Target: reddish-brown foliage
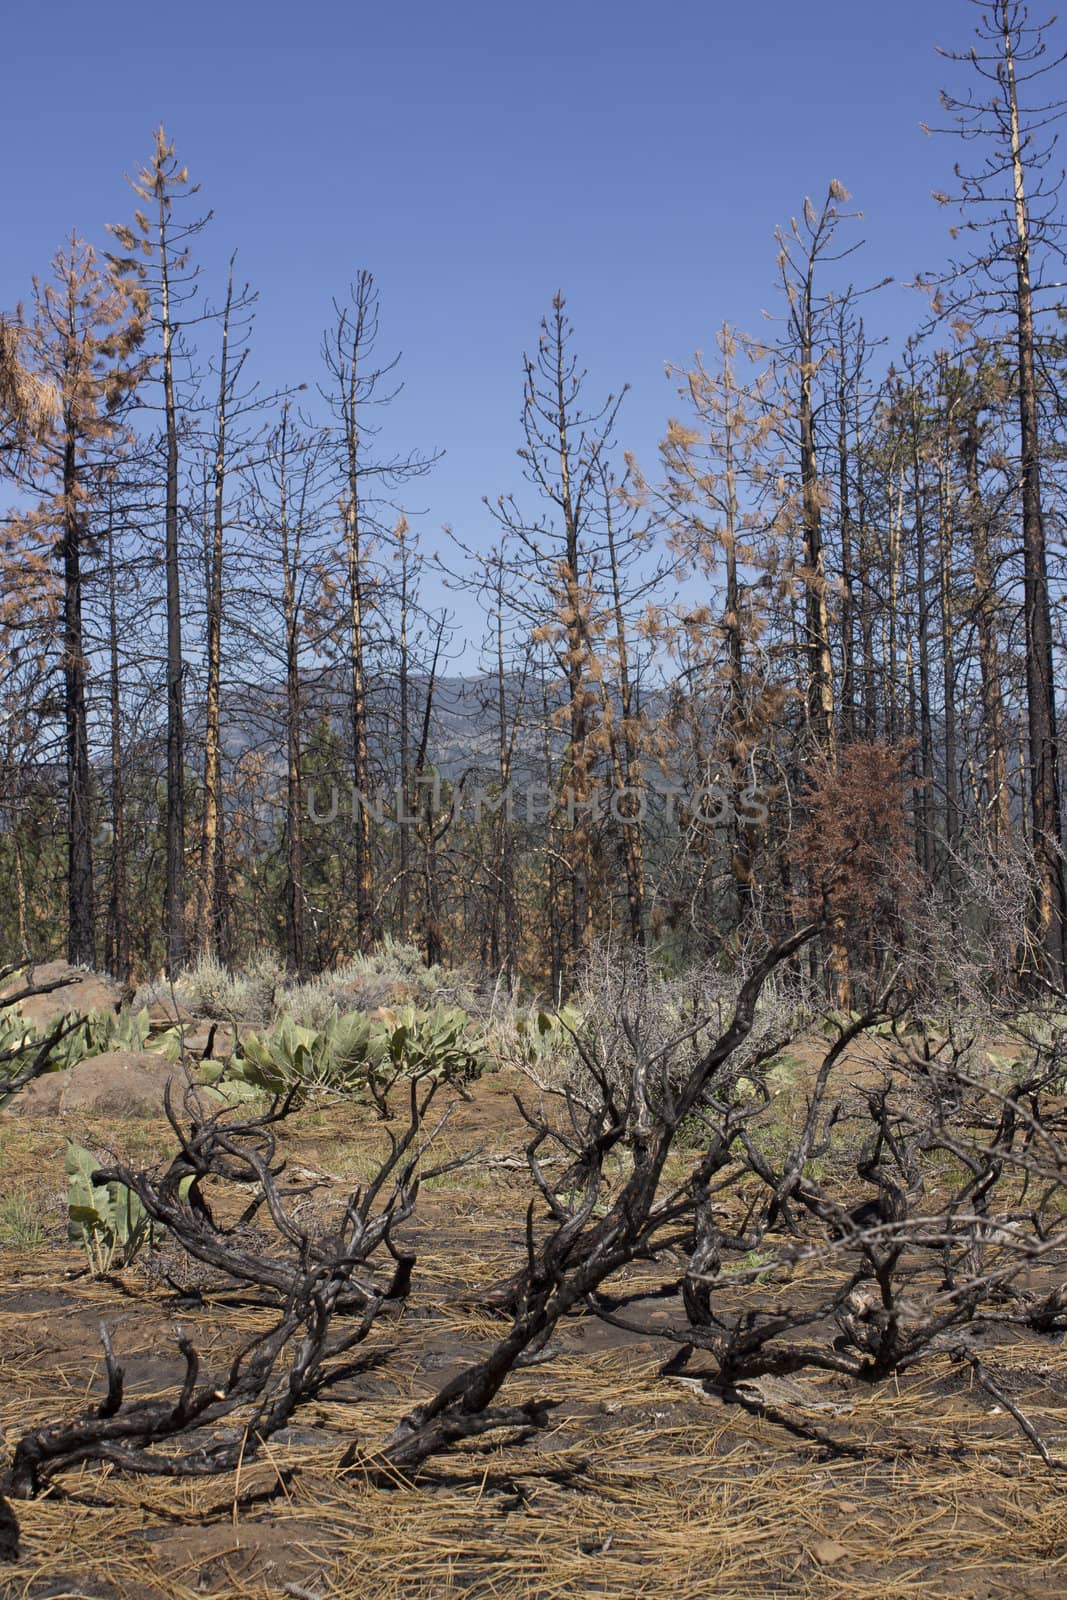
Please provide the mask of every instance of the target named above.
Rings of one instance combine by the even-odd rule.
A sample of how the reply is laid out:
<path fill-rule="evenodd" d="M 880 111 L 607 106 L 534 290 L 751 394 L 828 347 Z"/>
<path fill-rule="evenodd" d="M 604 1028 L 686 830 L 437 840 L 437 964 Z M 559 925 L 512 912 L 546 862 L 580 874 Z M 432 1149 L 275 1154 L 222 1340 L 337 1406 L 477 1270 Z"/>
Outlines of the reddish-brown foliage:
<path fill-rule="evenodd" d="M 804 798 L 806 818 L 795 835 L 791 854 L 805 884 L 798 894 L 798 909 L 808 912 L 824 908 L 832 917 L 890 931 L 899 930 L 921 906 L 921 881 L 909 835 L 909 804 L 915 781 L 907 768 L 910 750 L 904 746 L 875 742 L 850 745 L 841 752 L 837 767 L 824 759 L 808 770 L 809 786 Z"/>

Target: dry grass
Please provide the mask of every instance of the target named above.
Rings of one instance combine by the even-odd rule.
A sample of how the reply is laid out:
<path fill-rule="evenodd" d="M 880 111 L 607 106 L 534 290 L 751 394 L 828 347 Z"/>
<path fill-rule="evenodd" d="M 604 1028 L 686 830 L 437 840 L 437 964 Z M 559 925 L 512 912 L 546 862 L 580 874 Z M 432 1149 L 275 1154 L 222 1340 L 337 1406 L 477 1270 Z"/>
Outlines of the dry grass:
<path fill-rule="evenodd" d="M 411 1310 L 377 1325 L 372 1338 L 386 1363 L 298 1415 L 295 1426 L 237 1474 L 196 1482 L 120 1478 L 96 1467 L 71 1474 L 41 1500 L 19 1506 L 24 1557 L 0 1577 L 3 1600 L 85 1595 L 103 1600 L 248 1600 L 289 1595 L 299 1600 L 572 1600 L 576 1597 L 768 1600 L 777 1595 L 852 1600 L 979 1600 L 1067 1593 L 1067 1495 L 1013 1426 L 946 1356 L 932 1358 L 918 1376 L 868 1392 L 805 1373 L 787 1391 L 791 1413 L 867 1448 L 860 1458 L 831 1457 L 660 1372 L 665 1347 L 574 1317 L 562 1324 L 551 1359 L 511 1378 L 507 1399 L 549 1396 L 557 1402 L 549 1430 L 523 1445 L 502 1438 L 435 1461 L 419 1483 L 378 1488 L 337 1466 L 353 1436 L 373 1446 L 405 1410 L 498 1335 L 501 1325 L 469 1299 L 514 1267 L 526 1192 L 520 1172 L 483 1162 L 474 1184 L 454 1180 L 426 1194 L 409 1229 L 420 1256 Z M 179 1312 L 170 1290 L 132 1268 L 121 1285 L 76 1278 L 77 1253 L 56 1244 L 0 1253 L 0 1431 L 7 1452 L 26 1428 L 78 1410 L 100 1392 L 99 1322 L 105 1319 L 137 1393 L 159 1392 L 176 1373 L 171 1332 Z M 1060 1342 L 1022 1338 L 986 1356 L 1054 1448 L 1067 1449 L 1067 1362 Z M 294 1169 L 358 1176 L 383 1132 L 343 1106 L 301 1116 L 287 1135 Z M 64 1129 L 0 1121 L 0 1179 L 30 1196 L 55 1190 Z M 482 1083 L 473 1106 L 459 1106 L 447 1133 L 451 1150 L 479 1143 L 498 1156 L 520 1144 L 504 1074 Z M 209 1300 L 207 1308 L 179 1311 L 209 1367 L 220 1365 L 263 1313 Z M 318 1192 L 325 1206 L 342 1192 L 332 1183 Z M 96 1130 L 99 1141 L 122 1142 L 116 1128 Z"/>

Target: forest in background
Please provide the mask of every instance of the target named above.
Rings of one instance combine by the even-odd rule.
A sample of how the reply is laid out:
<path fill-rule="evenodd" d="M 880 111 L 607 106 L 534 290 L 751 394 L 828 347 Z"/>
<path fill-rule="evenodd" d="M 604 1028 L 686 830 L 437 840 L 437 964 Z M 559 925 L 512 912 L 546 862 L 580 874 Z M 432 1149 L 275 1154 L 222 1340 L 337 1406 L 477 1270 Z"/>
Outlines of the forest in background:
<path fill-rule="evenodd" d="M 133 182 L 131 213 L 95 245 L 72 235 L 0 330 L 0 465 L 8 490 L 0 550 L 0 872 L 0 946 L 14 958 L 56 955 L 133 979 L 205 958 L 236 966 L 268 948 L 296 975 L 325 970 L 388 935 L 419 943 L 428 963 L 467 964 L 566 994 L 598 942 L 635 942 L 674 967 L 708 955 L 732 964 L 815 908 L 831 932 L 809 961 L 841 1005 L 880 987 L 889 964 L 948 980 L 963 942 L 1000 984 L 1063 982 L 1065 912 L 1057 700 L 1063 681 L 1063 339 L 1056 73 L 1064 58 L 1011 0 L 995 0 L 950 65 L 941 121 L 961 139 L 947 255 L 916 287 L 914 336 L 894 350 L 878 336 L 878 264 L 866 261 L 858 212 L 836 178 L 780 227 L 768 268 L 780 314 L 761 335 L 696 328 L 705 350 L 671 375 L 677 397 L 656 462 L 626 453 L 626 393 L 594 393 L 560 293 L 522 361 L 516 482 L 488 488 L 489 544 L 461 528 L 431 556 L 404 513 L 432 494 L 433 448 L 390 438 L 388 403 L 403 375 L 379 319 L 379 287 L 366 269 L 340 292 L 301 389 L 270 394 L 246 380 L 256 294 L 237 277 L 209 286 L 197 267 L 207 203 L 163 128 Z M 422 600 L 430 565 L 462 591 L 456 615 L 483 619 L 480 670 L 468 693 L 470 761 L 444 760 L 441 703 L 456 619 Z"/>

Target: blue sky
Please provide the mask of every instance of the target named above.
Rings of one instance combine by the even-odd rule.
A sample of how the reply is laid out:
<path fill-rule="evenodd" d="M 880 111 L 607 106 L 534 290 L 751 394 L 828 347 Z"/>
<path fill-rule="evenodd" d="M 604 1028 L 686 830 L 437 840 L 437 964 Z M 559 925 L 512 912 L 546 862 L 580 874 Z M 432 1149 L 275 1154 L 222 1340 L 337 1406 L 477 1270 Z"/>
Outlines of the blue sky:
<path fill-rule="evenodd" d="M 563 287 L 595 392 L 631 383 L 619 436 L 649 467 L 673 398 L 662 365 L 711 344 L 723 319 L 751 329 L 775 303 L 773 228 L 838 176 L 865 214 L 852 275 L 862 282 L 938 264 L 947 252 L 946 216 L 930 198 L 957 156 L 953 141 L 925 138 L 918 123 L 937 119 L 937 88 L 960 70 L 936 57 L 934 44 L 968 48 L 975 12 L 965 0 L 754 0 L 750 3 L 563 0 L 303 0 L 185 0 L 177 6 L 9 1 L 6 17 L 0 307 L 15 303 L 72 226 L 91 239 L 132 209 L 122 176 L 148 155 L 154 126 L 162 119 L 216 216 L 200 251 L 208 287 L 218 285 L 231 249 L 260 294 L 254 368 L 268 385 L 316 379 L 319 334 L 357 267 L 371 268 L 382 296 L 382 353 L 402 349 L 405 390 L 387 422 L 388 443 L 445 450 L 445 460 L 414 492 L 428 546 L 445 521 L 476 545 L 492 534 L 480 497 L 517 487 L 521 361 L 555 288 Z M 870 325 L 899 341 L 922 311 L 914 293 L 896 287 L 867 306 Z"/>

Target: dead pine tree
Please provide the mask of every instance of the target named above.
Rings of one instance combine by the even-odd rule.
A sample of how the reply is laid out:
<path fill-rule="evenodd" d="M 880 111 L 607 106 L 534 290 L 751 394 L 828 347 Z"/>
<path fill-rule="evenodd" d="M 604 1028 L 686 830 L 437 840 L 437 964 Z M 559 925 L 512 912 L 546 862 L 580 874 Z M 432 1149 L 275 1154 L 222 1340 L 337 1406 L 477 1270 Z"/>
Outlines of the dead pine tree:
<path fill-rule="evenodd" d="M 978 81 L 964 93 L 942 92 L 942 106 L 952 120 L 947 128 L 933 130 L 962 136 L 981 157 L 970 169 L 955 165 L 955 192 L 935 196 L 960 212 L 953 234 L 971 245 L 943 274 L 921 280 L 934 291 L 934 312 L 996 341 L 1005 357 L 1009 348 L 1017 407 L 1017 459 L 1020 491 L 1027 718 L 1027 760 L 1031 845 L 1035 865 L 1032 932 L 1046 978 L 1062 982 L 1067 914 L 1063 869 L 1057 716 L 1042 457 L 1039 358 L 1043 319 L 1055 310 L 1062 274 L 1062 225 L 1059 208 L 1059 177 L 1050 170 L 1056 146 L 1054 125 L 1065 103 L 1048 98 L 1048 77 L 1067 57 L 1050 53 L 1047 29 L 1030 24 L 1028 9 L 1017 0 L 971 0 L 977 9 L 976 42 L 967 52 L 939 51 L 947 59 L 965 65 Z"/>
<path fill-rule="evenodd" d="M 302 425 L 287 398 L 282 404 L 280 417 L 243 471 L 246 532 L 240 560 L 235 562 L 229 602 L 233 629 L 249 658 L 261 663 L 266 677 L 280 686 L 270 703 L 278 728 L 278 743 L 285 753 L 284 848 L 284 955 L 287 968 L 296 975 L 306 971 L 306 888 L 304 880 L 306 787 L 304 774 L 306 726 L 329 619 L 323 584 L 328 585 L 328 472 L 324 432 Z"/>
<path fill-rule="evenodd" d="M 31 369 L 25 359 L 24 336 L 20 313 L 14 317 L 0 316 L 0 461 L 6 469 L 18 460 L 22 451 L 40 435 L 57 412 L 57 397 L 45 379 Z"/>
<path fill-rule="evenodd" d="M 86 619 L 86 584 L 92 559 L 107 524 L 109 467 L 128 439 L 128 405 L 147 368 L 140 352 L 145 330 L 146 296 L 137 274 L 100 261 L 92 247 L 74 236 L 54 260 L 51 282 L 35 283 L 33 316 L 26 332 L 26 346 L 35 368 L 57 396 L 58 411 L 23 457 L 23 484 L 42 496 L 38 508 L 24 520 L 26 532 L 53 545 L 61 596 L 62 640 L 60 651 L 65 730 L 67 869 L 67 954 L 74 965 L 95 965 L 96 927 L 88 699 L 90 651 Z"/>
<path fill-rule="evenodd" d="M 821 287 L 826 270 L 853 255 L 861 243 L 842 244 L 838 229 L 859 214 L 841 210 L 849 195 L 842 183 L 833 179 L 820 206 L 807 197 L 801 214 L 776 231 L 779 279 L 786 310 L 784 331 L 777 341 L 754 344 L 754 351 L 769 361 L 775 387 L 775 429 L 785 460 L 783 520 L 797 527 L 800 537 L 800 559 L 796 569 L 803 608 L 798 621 L 802 660 L 798 665 L 805 709 L 804 763 L 836 763 L 839 745 L 831 623 L 831 589 L 826 542 L 831 479 L 823 464 L 819 426 L 834 387 L 833 364 L 844 304 L 856 298 L 851 285 L 836 291 Z M 829 974 L 835 1005 L 848 1010 L 850 986 L 843 928 L 831 928 Z"/>
<path fill-rule="evenodd" d="M 605 598 L 603 622 L 598 630 L 600 648 L 594 651 L 596 684 L 599 692 L 602 735 L 610 763 L 611 795 L 609 814 L 617 832 L 624 870 L 628 929 L 631 942 L 639 948 L 646 944 L 646 910 L 643 759 L 648 738 L 647 720 L 640 702 L 641 655 L 637 643 L 642 611 L 663 581 L 666 569 L 659 563 L 649 572 L 634 571 L 654 537 L 655 519 L 643 514 L 639 521 L 640 496 L 635 496 L 631 473 L 618 483 L 603 460 L 598 473 L 609 591 Z"/>
<path fill-rule="evenodd" d="M 512 604 L 512 548 L 507 536 L 485 551 L 468 546 L 449 527 L 446 531 L 461 560 L 453 565 L 436 556 L 435 565 L 444 576 L 448 587 L 466 592 L 485 619 L 481 643 L 481 684 L 478 706 L 492 730 L 494 760 L 478 770 L 489 786 L 477 801 L 470 844 L 476 859 L 481 896 L 478 937 L 481 965 L 488 976 L 504 978 L 510 988 L 518 977 L 524 905 L 521 889 L 524 824 L 531 819 L 516 816 L 516 798 L 512 786 L 516 772 L 526 772 L 533 753 L 527 747 L 526 713 L 534 695 L 532 685 L 535 647 L 530 638 L 528 623 Z"/>
<path fill-rule="evenodd" d="M 198 954 L 209 958 L 225 952 L 225 871 L 222 778 L 222 739 L 221 716 L 224 602 L 228 486 L 235 449 L 233 426 L 255 402 L 254 396 L 240 393 L 239 382 L 249 353 L 248 336 L 250 316 L 256 296 L 247 286 L 234 288 L 234 257 L 230 258 L 224 302 L 219 315 L 219 347 L 217 357 L 217 388 L 213 420 L 206 445 L 205 506 L 203 518 L 204 642 L 204 731 L 203 784 L 194 939 Z"/>
<path fill-rule="evenodd" d="M 110 257 L 117 270 L 138 274 L 148 293 L 148 349 L 156 356 L 164 458 L 162 505 L 166 627 L 166 843 L 164 909 L 165 970 L 173 977 L 182 966 L 186 952 L 184 754 L 185 734 L 180 525 L 181 467 L 179 440 L 188 416 L 177 367 L 188 354 L 181 345 L 180 332 L 195 320 L 198 268 L 191 261 L 192 242 L 210 219 L 210 214 L 187 222 L 173 213 L 199 192 L 175 154 L 174 146 L 160 125 L 151 158 L 128 182 L 144 209 L 136 209 L 133 225 L 112 225 L 111 231 L 119 250 Z"/>
<path fill-rule="evenodd" d="M 373 779 L 370 738 L 371 623 L 380 576 L 373 573 L 374 550 L 394 523 L 398 509 L 394 498 L 406 484 L 428 473 L 437 457 L 412 450 L 391 455 L 377 453 L 374 441 L 382 429 L 377 414 L 395 398 L 401 385 L 392 379 L 400 357 L 381 363 L 375 353 L 379 332 L 379 299 L 372 273 L 362 269 L 356 276 L 347 301 L 334 303 L 334 321 L 323 337 L 322 354 L 326 377 L 320 389 L 333 417 L 329 436 L 343 537 L 343 614 L 337 627 L 348 676 L 348 720 L 351 745 L 355 871 L 355 912 L 358 944 L 365 950 L 373 942 L 377 929 L 371 787 Z"/>
<path fill-rule="evenodd" d="M 594 767 L 602 745 L 595 647 L 609 621 L 603 575 L 602 472 L 610 458 L 615 423 L 626 390 L 608 397 L 598 409 L 589 410 L 584 399 L 585 378 L 573 349 L 573 330 L 560 291 L 542 322 L 535 356 L 525 356 L 520 462 L 539 503 L 538 511 L 526 512 L 514 496 L 500 496 L 490 507 L 505 536 L 514 577 L 511 600 L 513 610 L 524 619 L 533 639 L 549 648 L 559 679 L 558 711 L 549 717 L 565 734 L 557 779 L 568 902 L 562 978 L 567 987 L 592 946 L 596 882 L 600 844 L 595 814 Z"/>
<path fill-rule="evenodd" d="M 744 792 L 751 787 L 758 748 L 780 708 L 778 699 L 760 679 L 757 663 L 780 565 L 781 534 L 766 489 L 773 477 L 767 447 L 774 420 L 766 368 L 738 371 L 744 349 L 734 330 L 724 324 L 716 336 L 718 357 L 713 367 L 699 352 L 687 369 L 669 368 L 687 410 L 672 418 L 659 448 L 665 476 L 662 488 L 670 546 L 685 573 L 695 573 L 707 588 L 722 594 L 698 606 L 687 605 L 672 628 L 689 698 L 702 704 L 688 720 L 691 737 L 697 724 L 721 730 L 712 747 L 697 757 L 712 778 L 725 771 L 730 878 L 733 886 L 732 933 L 748 922 L 760 896 L 761 828 L 745 817 Z"/>
<path fill-rule="evenodd" d="M 975 356 L 974 372 L 966 379 L 961 372 L 955 381 L 962 391 L 957 408 L 954 444 L 964 482 L 964 524 L 967 530 L 969 606 L 976 627 L 981 696 L 982 772 L 985 831 L 993 858 L 1000 861 L 1010 847 L 1012 831 L 1002 661 L 1003 600 L 997 588 L 1001 520 L 984 491 L 992 431 L 987 414 L 1001 403 L 1007 388 L 1004 376 L 979 343 Z"/>
<path fill-rule="evenodd" d="M 107 971 L 124 983 L 130 978 L 131 964 L 128 877 L 129 872 L 125 774 L 123 683 L 123 663 L 120 645 L 120 567 L 116 536 L 120 513 L 114 483 L 109 480 L 102 557 L 107 594 L 106 624 L 108 673 L 109 772 L 108 785 L 110 816 L 110 876 L 105 939 L 105 963 Z"/>

